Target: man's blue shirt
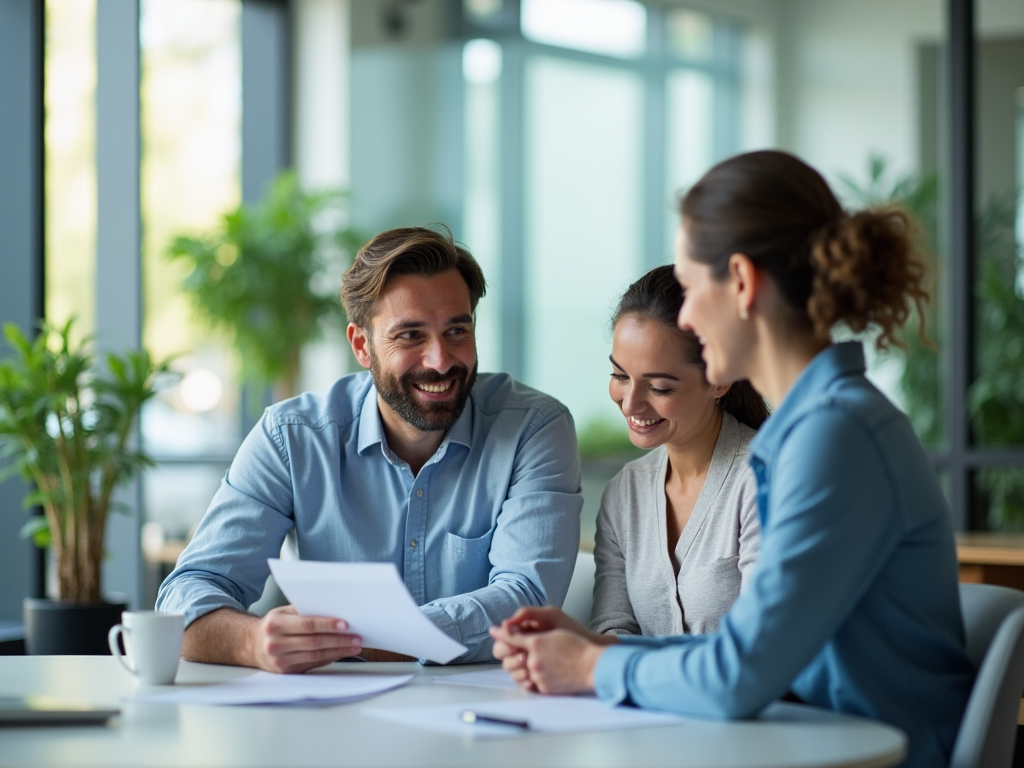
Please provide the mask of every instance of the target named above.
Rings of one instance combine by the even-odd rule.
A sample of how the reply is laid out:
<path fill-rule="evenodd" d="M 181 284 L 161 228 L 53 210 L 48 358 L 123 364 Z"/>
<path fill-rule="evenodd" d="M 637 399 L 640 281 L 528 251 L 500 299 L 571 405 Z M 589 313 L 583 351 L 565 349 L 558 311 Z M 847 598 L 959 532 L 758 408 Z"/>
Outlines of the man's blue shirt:
<path fill-rule="evenodd" d="M 709 717 L 750 717 L 790 689 L 807 703 L 891 723 L 908 734 L 908 766 L 947 765 L 975 673 L 965 653 L 951 516 L 926 455 L 909 422 L 864 376 L 863 350 L 858 342 L 834 345 L 816 356 L 750 445 L 751 463 L 758 483 L 762 544 L 756 573 L 714 635 L 634 639 L 604 652 L 595 671 L 597 691 L 603 699 Z"/>
<path fill-rule="evenodd" d="M 368 372 L 340 378 L 325 394 L 308 393 L 269 408 L 242 445 L 191 542 L 160 590 L 157 609 L 184 612 L 188 623 L 217 608 L 244 610 L 260 597 L 269 571 L 266 559 L 278 556 L 285 536 L 292 532 L 299 557 L 306 560 L 396 563 L 412 596 L 431 620 L 470 650 L 457 661 L 491 660 L 491 643 L 487 630 L 525 605 L 562 604 L 571 578 L 579 542 L 580 466 L 573 420 L 564 405 L 501 374 L 480 374 L 464 411 L 417 476 L 388 448 L 379 417 L 376 389 Z"/>

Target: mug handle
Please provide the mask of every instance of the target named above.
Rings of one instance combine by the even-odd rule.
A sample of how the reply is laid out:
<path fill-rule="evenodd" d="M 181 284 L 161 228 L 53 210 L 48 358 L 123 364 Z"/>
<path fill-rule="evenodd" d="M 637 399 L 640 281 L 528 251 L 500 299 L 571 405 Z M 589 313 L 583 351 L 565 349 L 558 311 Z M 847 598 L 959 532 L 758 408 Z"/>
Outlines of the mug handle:
<path fill-rule="evenodd" d="M 130 666 L 122 654 L 118 642 L 118 635 L 122 633 L 127 633 L 128 629 L 122 624 L 117 624 L 111 628 L 108 634 L 108 644 L 112 655 L 116 657 L 121 664 L 132 674 L 136 674 L 136 670 Z"/>

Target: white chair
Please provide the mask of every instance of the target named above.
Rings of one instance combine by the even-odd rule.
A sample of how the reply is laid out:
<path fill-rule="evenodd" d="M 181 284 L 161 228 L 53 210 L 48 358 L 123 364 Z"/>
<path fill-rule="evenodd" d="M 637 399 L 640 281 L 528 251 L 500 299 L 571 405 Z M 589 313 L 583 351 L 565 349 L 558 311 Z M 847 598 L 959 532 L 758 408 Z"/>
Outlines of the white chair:
<path fill-rule="evenodd" d="M 577 555 L 576 563 L 566 598 L 562 607 L 564 612 L 581 623 L 585 626 L 589 625 L 593 600 L 593 594 L 595 578 L 595 561 L 592 553 L 580 551 Z"/>
<path fill-rule="evenodd" d="M 967 653 L 979 670 L 963 717 L 951 759 L 950 768 L 1009 768 L 1013 757 L 1022 692 L 1024 688 L 1024 592 L 1003 587 L 979 584 L 960 584 L 960 595 L 965 627 Z"/>

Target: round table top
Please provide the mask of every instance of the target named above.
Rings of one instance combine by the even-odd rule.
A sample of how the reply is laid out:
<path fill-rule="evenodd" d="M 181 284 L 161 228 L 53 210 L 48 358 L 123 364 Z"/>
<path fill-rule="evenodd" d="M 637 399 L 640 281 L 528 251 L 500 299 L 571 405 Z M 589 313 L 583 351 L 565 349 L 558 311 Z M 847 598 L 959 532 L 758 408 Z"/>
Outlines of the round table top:
<path fill-rule="evenodd" d="M 121 714 L 107 726 L 0 728 L 0 763 L 22 766 L 133 766 L 487 766 L 491 768 L 530 766 L 652 766 L 746 768 L 832 766 L 892 766 L 904 759 L 906 743 L 903 733 L 888 725 L 793 704 L 775 703 L 754 720 L 726 722 L 687 718 L 668 726 L 564 734 L 518 733 L 500 739 L 450 735 L 399 724 L 367 714 L 366 708 L 479 703 L 528 697 L 521 690 L 434 684 L 435 678 L 494 666 L 423 667 L 418 664 L 334 664 L 331 670 L 415 674 L 410 684 L 363 701 L 327 706 L 221 706 L 154 704 L 131 700 L 141 690 L 112 657 L 39 657 L 0 657 L 0 695 L 40 694 L 121 707 Z M 176 686 L 224 681 L 253 673 L 249 669 L 181 662 Z"/>

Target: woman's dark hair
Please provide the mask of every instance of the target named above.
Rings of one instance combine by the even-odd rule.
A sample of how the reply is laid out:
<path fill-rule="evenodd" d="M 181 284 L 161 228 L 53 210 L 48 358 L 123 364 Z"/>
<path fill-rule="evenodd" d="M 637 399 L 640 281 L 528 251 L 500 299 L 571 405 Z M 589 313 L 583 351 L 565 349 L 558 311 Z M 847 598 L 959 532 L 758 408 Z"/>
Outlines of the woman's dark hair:
<path fill-rule="evenodd" d="M 841 322 L 857 333 L 874 326 L 880 331 L 875 343 L 879 349 L 902 344 L 898 334 L 915 306 L 923 320 L 923 304 L 929 300 L 926 263 L 916 247 L 917 238 L 909 215 L 895 205 L 846 214 L 821 174 L 796 157 L 782 151 L 759 151 L 736 156 L 714 166 L 681 200 L 681 213 L 691 258 L 711 266 L 712 275 L 721 280 L 727 273 L 730 256 L 741 252 L 770 276 L 786 301 L 796 311 L 796 317 L 819 339 L 828 341 L 832 327 Z"/>
<path fill-rule="evenodd" d="M 622 296 L 613 315 L 612 328 L 625 316 L 654 321 L 673 328 L 680 337 L 685 362 L 705 372 L 707 367 L 701 356 L 702 346 L 694 334 L 677 328 L 677 318 L 684 299 L 684 292 L 674 277 L 672 266 L 667 265 L 654 268 L 630 286 Z M 757 430 L 769 414 L 763 399 L 746 380 L 734 382 L 728 391 L 718 402 L 720 408 L 734 416 L 739 422 Z"/>

